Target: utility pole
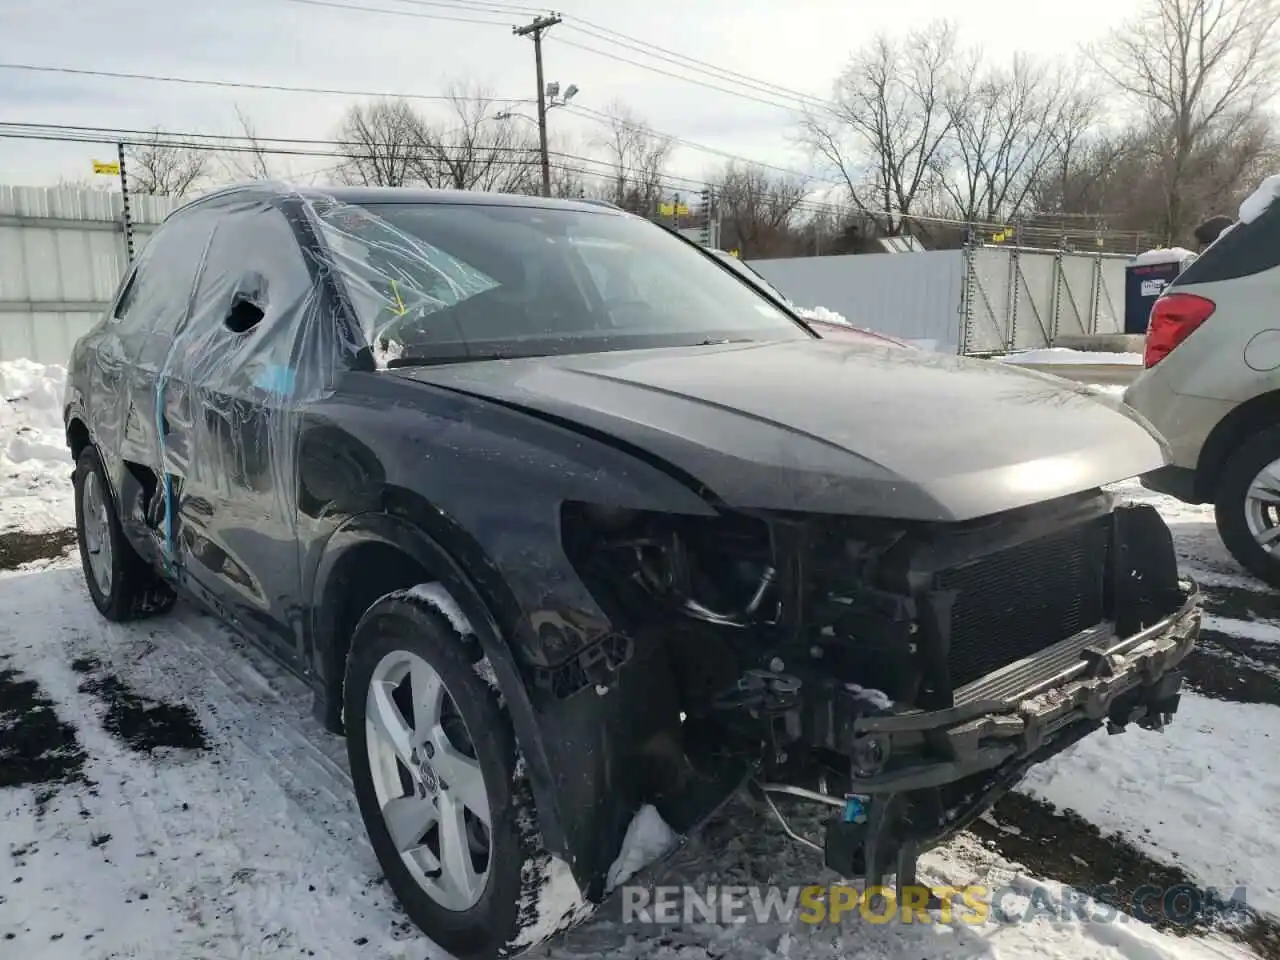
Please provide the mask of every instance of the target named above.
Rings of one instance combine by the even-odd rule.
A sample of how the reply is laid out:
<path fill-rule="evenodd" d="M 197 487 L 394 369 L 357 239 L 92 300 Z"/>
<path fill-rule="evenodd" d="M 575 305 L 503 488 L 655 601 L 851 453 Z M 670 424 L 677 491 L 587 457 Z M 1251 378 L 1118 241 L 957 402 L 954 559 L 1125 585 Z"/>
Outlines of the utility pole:
<path fill-rule="evenodd" d="M 549 28 L 562 22 L 561 15 L 553 14 L 536 18 L 525 26 L 513 27 L 513 34 L 520 36 L 532 36 L 534 45 L 538 99 L 538 125 L 539 131 L 543 197 L 549 197 L 551 193 L 551 184 L 546 116 L 547 112 L 541 41 L 543 32 Z"/>

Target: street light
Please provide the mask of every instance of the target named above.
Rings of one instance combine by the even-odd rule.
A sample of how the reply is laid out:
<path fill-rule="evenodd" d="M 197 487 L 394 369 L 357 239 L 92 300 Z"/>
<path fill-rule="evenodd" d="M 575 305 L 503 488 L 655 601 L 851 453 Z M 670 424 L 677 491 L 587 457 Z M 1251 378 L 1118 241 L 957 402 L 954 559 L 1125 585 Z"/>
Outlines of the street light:
<path fill-rule="evenodd" d="M 560 84 L 556 81 L 552 81 L 546 85 L 546 94 L 549 99 L 547 105 L 547 109 L 558 106 L 563 106 L 579 92 L 579 88 L 575 84 L 570 84 L 565 90 L 562 97 L 560 93 Z"/>
<path fill-rule="evenodd" d="M 564 106 L 580 91 L 576 84 L 570 84 L 561 95 L 559 81 L 551 81 L 540 91 L 539 116 L 537 120 L 517 111 L 503 111 L 494 116 L 494 120 L 505 121 L 518 118 L 535 124 L 539 131 L 540 155 L 543 179 L 543 196 L 550 196 L 550 171 L 546 121 L 546 113 L 552 108 Z"/>

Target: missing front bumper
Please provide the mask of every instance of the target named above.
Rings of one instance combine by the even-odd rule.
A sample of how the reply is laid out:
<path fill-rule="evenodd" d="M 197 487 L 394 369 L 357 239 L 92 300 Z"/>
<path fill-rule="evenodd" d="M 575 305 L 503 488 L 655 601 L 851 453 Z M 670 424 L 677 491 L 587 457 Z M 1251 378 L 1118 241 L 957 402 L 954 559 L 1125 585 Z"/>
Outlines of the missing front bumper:
<path fill-rule="evenodd" d="M 941 786 L 1040 753 L 1067 729 L 1081 725 L 1092 729 L 1106 722 L 1113 730 L 1131 722 L 1159 729 L 1177 709 L 1182 675 L 1175 669 L 1192 649 L 1199 633 L 1201 615 L 1198 588 L 1190 581 L 1182 581 L 1183 603 L 1176 612 L 1126 637 L 1117 637 L 1111 623 L 1100 624 L 977 680 L 956 691 L 952 708 L 854 717 L 846 727 L 841 751 L 852 758 L 854 771 L 849 791 L 861 794 L 896 792 Z"/>
<path fill-rule="evenodd" d="M 967 827 L 1034 767 L 1105 724 L 1113 731 L 1133 721 L 1144 727 L 1161 728 L 1177 709 L 1182 678 L 1177 666 L 1193 647 L 1200 628 L 1200 598 L 1193 582 L 1182 582 L 1183 603 L 1176 612 L 1126 637 L 1116 637 L 1111 624 L 1100 625 L 981 678 L 956 692 L 954 707 L 935 711 L 912 711 L 854 718 L 847 747 L 854 771 L 846 789 L 864 815 L 852 821 L 849 808 L 828 820 L 822 849 L 827 866 L 846 875 L 862 875 L 869 885 L 882 883 L 887 874 L 896 873 L 899 886 L 913 882 L 916 857 Z"/>

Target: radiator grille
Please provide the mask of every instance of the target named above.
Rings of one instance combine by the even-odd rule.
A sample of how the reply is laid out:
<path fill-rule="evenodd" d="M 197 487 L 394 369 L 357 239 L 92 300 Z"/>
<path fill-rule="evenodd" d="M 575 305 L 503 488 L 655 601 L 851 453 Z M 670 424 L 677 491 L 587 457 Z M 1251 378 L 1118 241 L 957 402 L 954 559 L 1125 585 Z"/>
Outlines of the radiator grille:
<path fill-rule="evenodd" d="M 951 617 L 951 650 L 948 662 L 953 689 L 1096 624 L 1104 618 L 1105 558 L 1109 540 L 1109 517 L 1105 517 L 1019 545 L 938 574 L 938 588 L 957 591 Z"/>

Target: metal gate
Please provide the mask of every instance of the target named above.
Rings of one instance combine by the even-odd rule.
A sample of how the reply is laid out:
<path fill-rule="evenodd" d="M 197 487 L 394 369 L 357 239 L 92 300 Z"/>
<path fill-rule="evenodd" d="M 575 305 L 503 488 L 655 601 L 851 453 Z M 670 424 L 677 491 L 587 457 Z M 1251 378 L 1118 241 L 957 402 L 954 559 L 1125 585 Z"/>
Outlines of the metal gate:
<path fill-rule="evenodd" d="M 1059 337 L 1123 332 L 1124 266 L 1128 256 L 1102 253 L 1082 253 L 999 246 L 972 246 L 965 249 L 961 304 L 960 353 L 981 354 L 1052 346 Z"/>

